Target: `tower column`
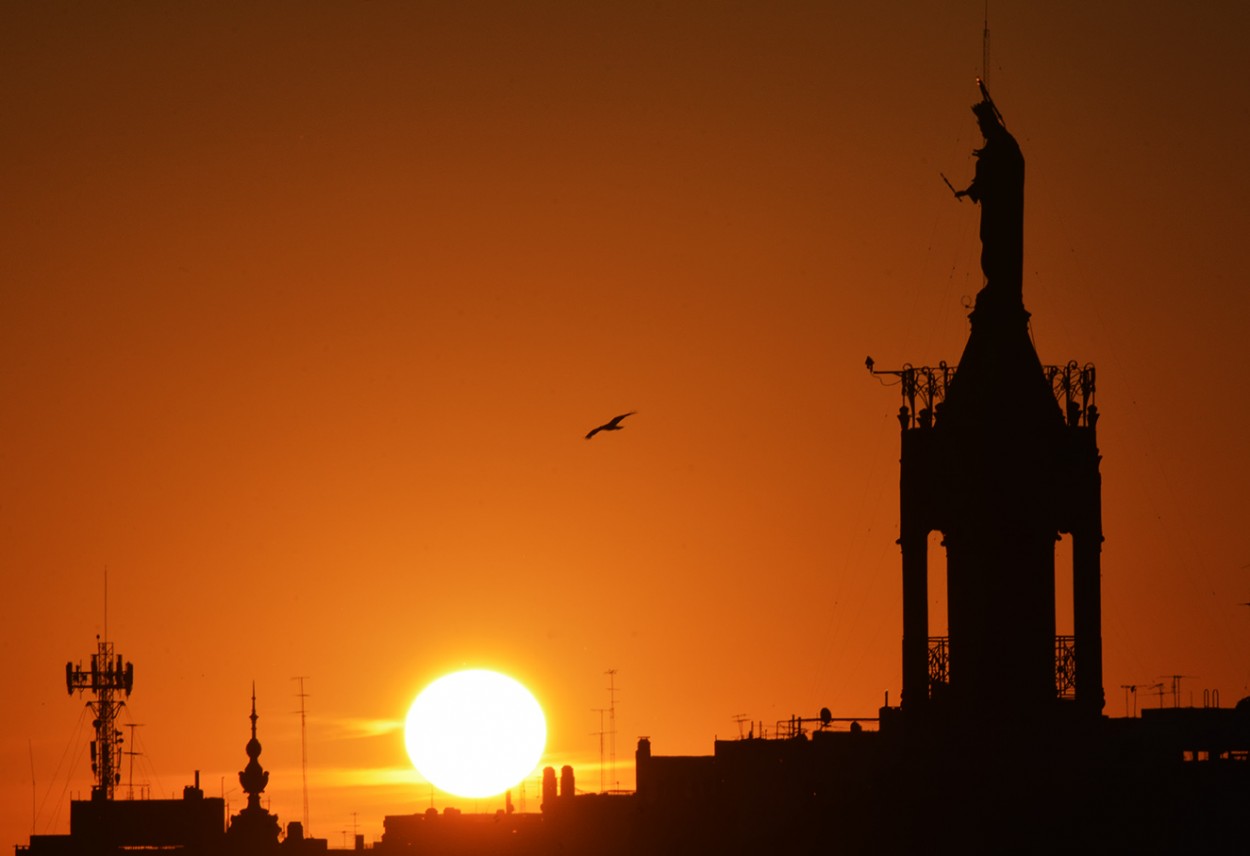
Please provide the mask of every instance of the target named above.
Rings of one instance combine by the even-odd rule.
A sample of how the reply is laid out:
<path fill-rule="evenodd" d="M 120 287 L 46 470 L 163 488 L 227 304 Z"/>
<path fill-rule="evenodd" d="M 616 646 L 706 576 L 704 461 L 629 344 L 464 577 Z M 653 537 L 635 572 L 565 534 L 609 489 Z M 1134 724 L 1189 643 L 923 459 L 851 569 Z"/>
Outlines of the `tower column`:
<path fill-rule="evenodd" d="M 900 522 L 899 543 L 902 555 L 903 637 L 902 646 L 902 708 L 913 712 L 924 707 L 929 697 L 928 654 L 929 621 L 928 610 L 928 539 L 931 526 L 929 503 L 933 449 L 931 428 L 912 427 L 909 408 L 902 408 L 899 415 L 901 429 Z"/>
<path fill-rule="evenodd" d="M 925 705 L 928 699 L 928 595 L 927 532 L 913 532 L 900 539 L 903 578 L 902 703 L 904 710 L 914 711 Z"/>
<path fill-rule="evenodd" d="M 1075 691 L 1077 703 L 1083 711 L 1095 716 L 1101 715 L 1105 702 L 1102 673 L 1101 607 L 1101 573 L 1100 569 L 1101 533 L 1092 527 L 1073 533 L 1073 608 L 1075 660 Z"/>

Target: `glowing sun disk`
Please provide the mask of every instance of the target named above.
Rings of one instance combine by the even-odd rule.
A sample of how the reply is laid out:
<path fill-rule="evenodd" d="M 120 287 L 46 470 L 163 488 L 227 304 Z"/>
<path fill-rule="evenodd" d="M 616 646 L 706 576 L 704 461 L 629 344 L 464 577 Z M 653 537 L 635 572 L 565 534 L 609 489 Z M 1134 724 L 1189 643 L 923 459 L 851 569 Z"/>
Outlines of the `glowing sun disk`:
<path fill-rule="evenodd" d="M 516 785 L 537 766 L 546 743 L 546 724 L 541 708 L 529 690 L 511 678 L 489 670 L 467 670 L 446 675 L 427 686 L 415 699 L 406 717 L 405 734 L 406 748 L 416 770 L 439 789 L 465 798 L 494 796 Z"/>

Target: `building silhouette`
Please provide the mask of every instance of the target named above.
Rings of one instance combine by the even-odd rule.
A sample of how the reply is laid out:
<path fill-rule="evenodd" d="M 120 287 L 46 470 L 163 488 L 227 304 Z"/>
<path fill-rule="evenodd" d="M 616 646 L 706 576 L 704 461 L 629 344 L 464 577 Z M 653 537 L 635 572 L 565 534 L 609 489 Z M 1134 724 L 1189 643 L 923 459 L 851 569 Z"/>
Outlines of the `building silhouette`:
<path fill-rule="evenodd" d="M 1139 717 L 1116 719 L 1104 715 L 1100 586 L 1101 494 L 1094 367 L 1074 362 L 1044 365 L 1030 340 L 1022 290 L 1024 157 L 985 88 L 974 112 L 985 139 L 967 196 L 981 206 L 982 267 L 987 281 L 970 313 L 970 336 L 957 364 L 889 371 L 900 379 L 900 543 L 902 582 L 902 700 L 867 717 L 797 716 L 734 740 L 714 742 L 711 756 L 663 756 L 646 736 L 637 742 L 635 793 L 577 794 L 574 769 L 544 770 L 541 814 L 465 815 L 452 809 L 386 817 L 383 836 L 371 849 L 396 856 L 424 854 L 889 853 L 1052 853 L 1076 848 L 1145 853 L 1246 848 L 1250 789 L 1250 698 L 1235 705 L 1144 710 Z M 278 819 L 259 804 L 269 776 L 261 766 L 254 692 L 247 766 L 239 776 L 249 804 L 225 825 L 224 803 L 188 786 L 182 800 L 114 801 L 112 788 L 117 736 L 97 721 L 97 784 L 90 800 L 73 802 L 68 836 L 33 836 L 18 856 L 100 854 L 152 848 L 207 854 L 326 851 L 325 840 L 306 839 L 295 822 L 280 841 Z M 134 672 L 103 642 L 90 670 L 67 668 L 69 687 L 97 693 L 96 710 L 115 710 L 116 692 L 129 693 Z M 928 556 L 931 537 L 940 537 L 946 560 L 947 636 L 931 635 Z M 1066 535 L 1072 552 L 1072 637 L 1056 635 L 1055 550 Z"/>
<path fill-rule="evenodd" d="M 903 583 L 901 703 L 883 706 L 876 717 L 793 716 L 766 735 L 763 724 L 740 740 L 715 741 L 711 756 L 665 756 L 654 753 L 650 737 L 638 740 L 634 795 L 557 793 L 554 769 L 545 770 L 543 822 L 533 836 L 538 852 L 608 853 L 1024 853 L 1100 847 L 1120 853 L 1247 846 L 1246 813 L 1250 808 L 1250 698 L 1230 709 L 1214 706 L 1145 710 L 1139 718 L 1113 719 L 1104 715 L 1101 614 L 1101 486 L 1095 368 L 1075 361 L 1044 366 L 1031 341 L 1022 290 L 1024 157 L 984 86 L 973 110 L 985 140 L 967 196 L 981 206 L 982 267 L 986 282 L 970 315 L 970 335 L 958 364 L 887 371 L 901 381 L 900 544 Z M 930 634 L 928 542 L 936 533 L 946 554 L 947 636 Z M 1066 535 L 1072 552 L 1072 636 L 1056 635 L 1056 545 Z M 390 818 L 380 848 L 397 853 L 424 852 L 402 818 Z"/>
<path fill-rule="evenodd" d="M 118 689 L 129 695 L 134 683 L 134 666 L 113 655 L 112 643 L 100 639 L 89 670 L 69 664 L 66 670 L 69 692 L 91 690 L 95 696 L 89 704 L 95 716 L 96 738 L 92 745 L 92 765 L 96 780 L 89 800 L 71 800 L 69 834 L 60 835 L 32 835 L 27 845 L 16 845 L 17 856 L 79 856 L 157 851 L 192 856 L 269 854 L 287 856 L 327 852 L 326 840 L 305 838 L 300 822 L 289 823 L 286 837 L 281 841 L 278 818 L 260 804 L 269 776 L 258 760 L 263 747 L 258 739 L 255 687 L 251 696 L 251 735 L 245 746 L 248 762 L 238 778 L 248 802 L 240 812 L 227 819 L 225 798 L 204 796 L 196 770 L 193 785 L 185 786 L 182 799 L 115 799 L 113 787 L 119 782 L 121 733 L 114 728 L 115 717 L 122 704 L 113 697 Z M 111 751 L 101 751 L 100 745 L 108 745 Z"/>

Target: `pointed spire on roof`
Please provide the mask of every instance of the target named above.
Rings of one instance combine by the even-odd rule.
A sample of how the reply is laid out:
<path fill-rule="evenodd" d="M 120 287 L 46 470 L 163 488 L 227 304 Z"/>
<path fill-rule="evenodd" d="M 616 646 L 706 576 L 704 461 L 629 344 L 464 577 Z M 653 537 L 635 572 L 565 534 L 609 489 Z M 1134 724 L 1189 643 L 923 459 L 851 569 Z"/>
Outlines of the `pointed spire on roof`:
<path fill-rule="evenodd" d="M 255 686 L 253 681 L 251 704 L 251 736 L 246 746 L 246 750 L 249 760 L 244 770 L 239 773 L 239 780 L 243 790 L 248 794 L 248 808 L 260 808 L 260 795 L 268 784 L 269 773 L 262 768 L 258 759 L 262 750 L 261 744 L 257 737 L 257 722 Z"/>
<path fill-rule="evenodd" d="M 245 852 L 262 852 L 277 847 L 279 832 L 278 818 L 261 806 L 261 795 L 268 783 L 269 773 L 263 769 L 259 761 L 262 747 L 257 735 L 256 689 L 254 681 L 252 687 L 250 716 L 251 730 L 246 750 L 249 760 L 243 771 L 239 772 L 239 782 L 247 797 L 247 805 L 236 815 L 232 817 L 228 833 L 234 841 L 246 848 Z"/>

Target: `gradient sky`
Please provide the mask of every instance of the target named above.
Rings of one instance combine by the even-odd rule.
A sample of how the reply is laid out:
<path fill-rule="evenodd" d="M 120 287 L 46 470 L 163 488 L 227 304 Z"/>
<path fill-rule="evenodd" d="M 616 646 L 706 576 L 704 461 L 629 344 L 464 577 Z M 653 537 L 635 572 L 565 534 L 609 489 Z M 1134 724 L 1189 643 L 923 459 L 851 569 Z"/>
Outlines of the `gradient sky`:
<path fill-rule="evenodd" d="M 82 700 L 64 693 L 64 662 L 88 658 L 103 627 L 106 568 L 109 634 L 138 673 L 125 721 L 141 723 L 134 779 L 169 797 L 195 775 L 238 810 L 251 685 L 255 680 L 271 807 L 284 823 L 302 818 L 297 674 L 306 680 L 311 831 L 338 846 L 353 822 L 373 841 L 385 814 L 424 810 L 432 796 L 410 770 L 397 726 L 420 687 L 458 666 L 497 667 L 530 686 L 549 714 L 548 764 L 575 763 L 581 787 L 599 788 L 599 719 L 616 668 L 619 780 L 630 787 L 635 737 L 650 734 L 657 754 L 707 753 L 740 714 L 767 723 L 820 710 L 868 717 L 900 688 L 897 394 L 863 370 L 958 360 L 968 331 L 965 304 L 981 285 L 976 207 L 953 200 L 939 173 L 962 185 L 972 176 L 984 3 L 968 2 L 352 3 L 5 3 L 0 9 L 0 218 L 0 666 L 7 679 L 0 731 L 0 844 L 68 828 L 68 798 L 90 790 Z M 992 3 L 990 88 L 1027 157 L 1025 296 L 1041 361 L 1097 364 L 1104 499 L 1103 605 L 1107 714 L 1125 715 L 1125 684 L 1139 685 L 1138 706 L 1159 704 L 1145 688 L 1180 673 L 1183 703 L 1250 696 L 1250 404 L 1239 380 L 1247 365 L 1250 267 L 1250 6 L 1137 2 Z M 582 440 L 589 427 L 632 409 L 625 431 Z"/>

